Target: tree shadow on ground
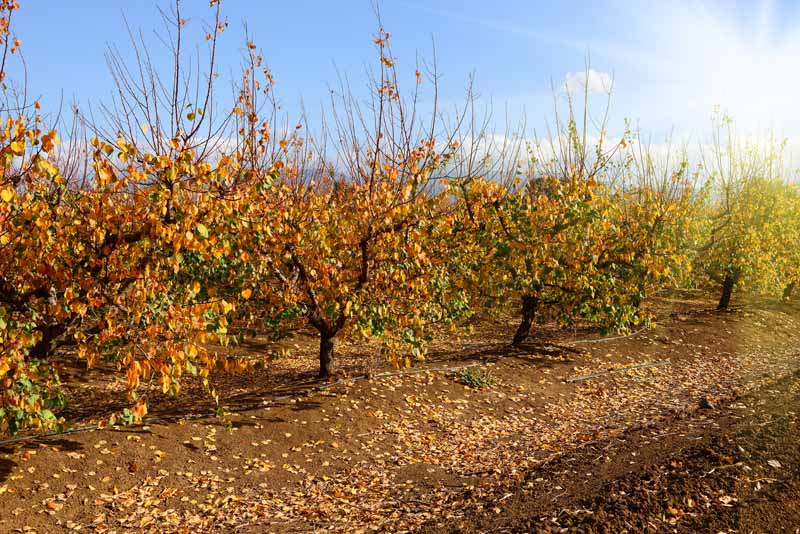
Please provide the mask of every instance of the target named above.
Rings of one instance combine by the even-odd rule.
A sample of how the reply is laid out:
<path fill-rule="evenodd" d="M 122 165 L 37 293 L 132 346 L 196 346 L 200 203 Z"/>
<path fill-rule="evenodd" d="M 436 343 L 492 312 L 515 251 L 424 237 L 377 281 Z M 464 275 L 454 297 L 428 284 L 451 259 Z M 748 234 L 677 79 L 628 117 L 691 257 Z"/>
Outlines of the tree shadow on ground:
<path fill-rule="evenodd" d="M 17 463 L 9 459 L 0 458 L 0 483 L 4 482 L 10 475 L 13 471 L 13 469 Z"/>
<path fill-rule="evenodd" d="M 427 364 L 440 364 L 444 362 L 453 363 L 489 362 L 504 358 L 513 358 L 537 366 L 552 367 L 557 364 L 571 363 L 575 355 L 582 354 L 580 350 L 574 348 L 541 341 L 531 341 L 515 346 L 505 343 L 487 343 L 471 350 L 453 351 L 443 351 L 431 352 L 426 358 Z"/>
<path fill-rule="evenodd" d="M 240 411 L 269 405 L 306 394 L 321 384 L 314 372 L 294 372 L 290 370 L 277 371 L 267 368 L 260 368 L 247 373 L 224 375 L 212 375 L 209 386 L 219 392 L 219 405 L 199 381 L 188 381 L 179 396 L 166 395 L 159 392 L 151 392 L 148 396 L 148 419 L 171 421 L 202 413 L 212 417 L 220 406 L 229 411 Z M 130 407 L 131 403 L 118 391 L 76 391 L 71 403 L 57 414 L 68 421 L 104 420 Z M 363 370 L 351 366 L 344 371 L 350 376 L 363 374 Z M 303 408 L 293 407 L 298 410 Z"/>
<path fill-rule="evenodd" d="M 183 376 L 180 396 L 162 394 L 156 383 L 144 385 L 140 394 L 147 399 L 149 412 L 145 423 L 161 424 L 184 419 L 212 418 L 222 406 L 227 412 L 243 412 L 265 407 L 287 407 L 294 411 L 315 410 L 320 404 L 308 400 L 296 401 L 329 386 L 317 378 L 314 366 L 316 337 L 314 333 L 300 331 L 287 338 L 305 359 L 306 364 L 298 369 L 293 356 L 275 358 L 273 354 L 282 342 L 259 336 L 244 340 L 232 348 L 231 356 L 238 357 L 264 356 L 256 367 L 242 373 L 212 374 L 206 388 L 199 377 Z M 526 342 L 516 348 L 504 342 L 509 328 L 505 321 L 490 321 L 486 331 L 464 343 L 447 339 L 441 348 L 433 347 L 423 364 L 414 369 L 451 367 L 471 363 L 486 363 L 504 358 L 514 358 L 533 367 L 551 367 L 570 363 L 580 351 L 558 343 L 581 337 L 593 337 L 599 334 L 597 328 L 583 324 L 566 331 L 553 324 L 539 325 Z M 86 380 L 70 383 L 70 404 L 57 414 L 72 424 L 79 425 L 85 421 L 104 421 L 130 407 L 131 403 L 120 389 L 120 384 L 111 384 L 108 380 L 118 376 L 116 369 L 103 369 L 92 375 L 99 379 L 94 387 L 86 387 Z M 337 357 L 337 378 L 372 376 L 394 371 L 389 361 L 375 359 L 375 347 L 368 345 L 344 345 Z M 72 362 L 69 369 L 77 371 L 79 363 Z M 216 401 L 208 391 L 215 390 L 219 396 Z"/>
<path fill-rule="evenodd" d="M 17 463 L 10 458 L 26 451 L 38 449 L 45 444 L 50 449 L 69 452 L 84 449 L 83 445 L 76 441 L 63 438 L 59 438 L 55 439 L 51 436 L 44 435 L 42 436 L 33 436 L 29 439 L 21 442 L 0 446 L 0 454 L 8 456 L 9 458 L 0 458 L 0 484 L 8 479 Z"/>

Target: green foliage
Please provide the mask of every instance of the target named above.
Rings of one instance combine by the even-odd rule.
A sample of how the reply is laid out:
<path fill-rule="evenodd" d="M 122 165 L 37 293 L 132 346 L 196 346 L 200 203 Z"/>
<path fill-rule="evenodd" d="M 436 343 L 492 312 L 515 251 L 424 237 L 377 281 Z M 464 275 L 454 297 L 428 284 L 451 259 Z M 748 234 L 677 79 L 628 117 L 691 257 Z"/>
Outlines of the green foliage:
<path fill-rule="evenodd" d="M 64 406 L 65 400 L 61 391 L 58 386 L 58 376 L 52 368 L 45 367 L 35 360 L 27 360 L 15 370 L 10 370 L 0 376 L 0 381 L 5 382 L 0 404 L 0 430 L 6 430 L 13 434 L 29 426 L 50 429 L 60 429 L 61 422 L 52 411 Z"/>

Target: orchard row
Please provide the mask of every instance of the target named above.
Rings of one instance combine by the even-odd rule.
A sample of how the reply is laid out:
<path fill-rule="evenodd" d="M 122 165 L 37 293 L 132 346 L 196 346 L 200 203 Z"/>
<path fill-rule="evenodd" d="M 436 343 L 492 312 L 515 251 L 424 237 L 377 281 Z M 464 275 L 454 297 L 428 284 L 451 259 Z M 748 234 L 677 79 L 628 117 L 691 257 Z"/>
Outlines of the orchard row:
<path fill-rule="evenodd" d="M 70 350 L 91 365 L 110 361 L 127 379 L 132 419 L 145 415 L 146 401 L 137 391 L 142 380 L 156 381 L 165 393 L 179 394 L 183 377 L 245 369 L 251 361 L 231 358 L 226 348 L 253 332 L 276 334 L 307 327 L 319 333 L 319 377 L 333 373 L 337 342 L 347 338 L 376 340 L 387 359 L 402 367 L 424 357 L 427 343 L 446 326 L 460 327 L 473 314 L 509 312 L 519 315 L 519 327 L 508 339 L 521 344 L 538 322 L 589 320 L 610 331 L 626 331 L 650 321 L 644 303 L 657 290 L 669 287 L 712 287 L 721 294 L 719 307 L 726 308 L 734 291 L 791 292 L 800 268 L 800 195 L 780 159 L 781 147 L 768 142 L 745 144 L 737 139 L 728 120 L 719 121 L 700 161 L 643 145 L 633 131 L 611 141 L 602 124 L 594 137 L 571 101 L 548 139 L 533 141 L 514 131 L 496 136 L 473 112 L 473 100 L 449 121 L 436 107 L 436 73 L 416 73 L 404 91 L 385 31 L 375 37 L 378 59 L 366 104 L 346 92 L 334 99 L 326 129 L 283 121 L 273 95 L 273 80 L 254 44 L 247 44 L 241 81 L 230 103 L 216 99 L 214 50 L 225 25 L 215 1 L 216 19 L 205 39 L 209 59 L 204 77 L 188 65 L 178 44 L 172 71 L 158 75 L 141 42 L 132 44 L 139 62 L 110 61 L 119 96 L 97 123 L 76 112 L 73 122 L 52 122 L 7 81 L 0 137 L 0 426 L 13 432 L 30 425 L 45 427 L 59 423 L 52 411 L 63 403 L 52 359 L 59 351 Z M 8 25 L 17 4 L 2 0 L 3 68 L 16 47 Z M 176 36 L 186 31 L 177 5 L 173 27 Z"/>

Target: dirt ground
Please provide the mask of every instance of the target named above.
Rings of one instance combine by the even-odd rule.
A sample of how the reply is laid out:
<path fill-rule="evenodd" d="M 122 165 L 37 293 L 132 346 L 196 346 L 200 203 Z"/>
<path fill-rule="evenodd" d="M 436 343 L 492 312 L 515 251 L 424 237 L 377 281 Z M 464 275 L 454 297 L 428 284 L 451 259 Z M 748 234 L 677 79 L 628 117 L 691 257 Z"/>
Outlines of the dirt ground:
<path fill-rule="evenodd" d="M 470 514 L 454 526 L 432 522 L 420 531 L 427 533 L 476 532 L 515 533 L 554 532 L 621 533 L 660 532 L 764 533 L 797 532 L 800 528 L 800 442 L 797 438 L 800 409 L 800 372 L 763 386 L 733 403 L 698 411 L 688 416 L 665 421 L 647 428 L 628 431 L 612 439 L 599 441 L 565 455 L 530 473 L 521 487 L 497 500 L 498 513 Z"/>
<path fill-rule="evenodd" d="M 321 385 L 313 380 L 313 340 L 302 334 L 280 347 L 257 341 L 239 350 L 284 353 L 250 374 L 217 378 L 215 385 L 232 414 L 222 419 L 202 416 L 216 407 L 193 383 L 176 399 L 150 393 L 152 418 L 144 425 L 73 433 L 0 445 L 0 532 L 428 532 L 800 532 L 800 442 L 796 439 L 800 397 L 800 306 L 762 300 L 749 302 L 730 314 L 712 312 L 713 302 L 691 292 L 658 301 L 658 327 L 623 338 L 601 338 L 586 327 L 565 333 L 545 326 L 519 351 L 506 345 L 513 325 L 501 320 L 480 321 L 471 336 L 452 336 L 435 346 L 423 368 L 395 375 L 369 346 L 351 345 L 341 347 L 341 382 Z M 62 414 L 79 427 L 102 419 L 125 404 L 116 374 L 100 368 L 83 381 L 65 360 L 71 406 Z M 494 384 L 477 390 L 461 385 L 447 369 L 463 366 L 491 374 Z M 587 380 L 572 379 L 605 372 Z"/>

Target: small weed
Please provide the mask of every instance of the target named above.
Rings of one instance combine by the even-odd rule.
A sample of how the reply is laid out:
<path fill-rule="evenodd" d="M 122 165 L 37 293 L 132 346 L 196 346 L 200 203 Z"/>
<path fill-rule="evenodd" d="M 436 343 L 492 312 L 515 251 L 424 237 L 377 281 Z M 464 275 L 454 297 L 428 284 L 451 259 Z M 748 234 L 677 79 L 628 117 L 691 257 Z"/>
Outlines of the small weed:
<path fill-rule="evenodd" d="M 495 378 L 486 370 L 478 368 L 465 368 L 458 371 L 454 374 L 455 381 L 461 384 L 472 388 L 479 389 L 495 384 Z"/>

